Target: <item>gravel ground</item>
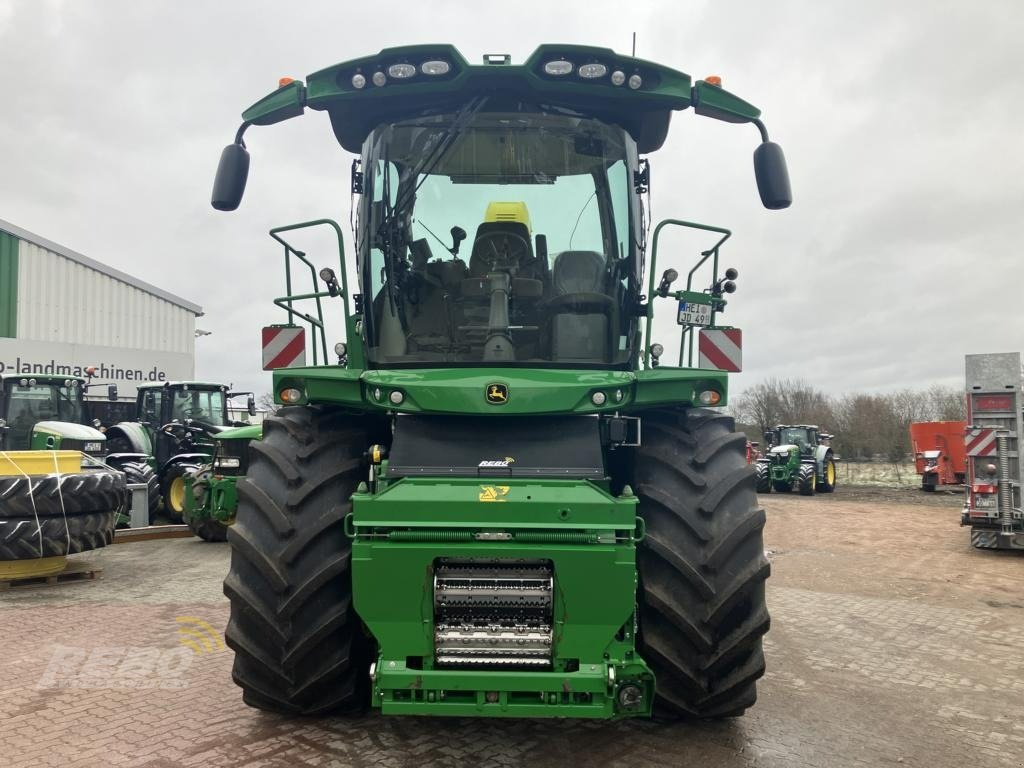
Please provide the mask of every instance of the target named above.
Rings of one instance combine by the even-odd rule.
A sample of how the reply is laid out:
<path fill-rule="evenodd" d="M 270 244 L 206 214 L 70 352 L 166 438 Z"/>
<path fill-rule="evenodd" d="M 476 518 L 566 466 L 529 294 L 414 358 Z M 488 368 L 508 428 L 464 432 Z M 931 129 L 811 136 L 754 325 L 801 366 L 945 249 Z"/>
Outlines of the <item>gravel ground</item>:
<path fill-rule="evenodd" d="M 372 714 L 359 718 L 285 719 L 246 708 L 230 678 L 231 654 L 219 640 L 229 613 L 220 587 L 228 562 L 228 546 L 185 539 L 128 543 L 78 557 L 105 569 L 100 580 L 43 587 L 17 587 L 0 594 L 0 623 L 5 651 L 0 657 L 0 762 L 6 766 L 316 766 L 558 766 L 570 763 L 600 766 L 911 766 L 942 767 L 1024 766 L 1024 555 L 973 549 L 958 523 L 961 498 L 956 494 L 840 486 L 836 494 L 811 497 L 772 494 L 761 497 L 769 518 L 765 543 L 774 566 L 767 593 L 774 623 L 766 643 L 769 671 L 760 686 L 760 702 L 741 719 L 714 723 L 584 722 L 387 718 Z"/>

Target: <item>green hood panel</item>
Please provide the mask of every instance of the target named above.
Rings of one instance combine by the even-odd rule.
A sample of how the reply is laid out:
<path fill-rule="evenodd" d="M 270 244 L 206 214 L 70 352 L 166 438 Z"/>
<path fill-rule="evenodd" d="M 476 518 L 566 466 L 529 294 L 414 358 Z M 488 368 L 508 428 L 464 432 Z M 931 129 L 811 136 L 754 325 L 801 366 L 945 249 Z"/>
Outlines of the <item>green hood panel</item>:
<path fill-rule="evenodd" d="M 33 434 L 51 435 L 69 439 L 87 441 L 105 441 L 105 435 L 98 430 L 88 426 L 73 423 L 53 421 L 44 421 L 36 424 L 33 428 Z"/>
<path fill-rule="evenodd" d="M 262 435 L 262 425 L 247 425 L 240 427 L 234 427 L 223 430 L 216 434 L 216 439 L 220 441 L 227 440 L 248 440 L 261 439 Z"/>

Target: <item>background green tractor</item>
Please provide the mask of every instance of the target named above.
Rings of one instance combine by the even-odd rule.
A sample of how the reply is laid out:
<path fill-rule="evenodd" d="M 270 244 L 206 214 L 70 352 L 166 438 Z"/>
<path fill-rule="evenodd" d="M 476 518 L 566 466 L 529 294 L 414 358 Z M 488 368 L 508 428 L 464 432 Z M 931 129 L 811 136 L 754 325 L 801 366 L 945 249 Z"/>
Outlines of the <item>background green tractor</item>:
<path fill-rule="evenodd" d="M 0 375 L 0 453 L 6 468 L 0 475 L 0 561 L 62 556 L 103 546 L 111 542 L 116 521 L 128 514 L 128 502 L 125 474 L 106 465 L 107 449 L 104 433 L 80 423 L 85 419 L 84 392 L 89 385 L 86 378 L 33 374 L 29 375 Z M 17 463 L 10 458 L 24 451 L 34 452 L 75 451 L 83 455 L 79 469 L 70 473 L 60 471 L 57 454 L 52 454 L 53 467 L 41 470 L 42 474 L 26 475 L 16 469 Z M 46 467 L 48 462 L 36 460 L 33 466 Z"/>
<path fill-rule="evenodd" d="M 833 435 L 821 432 L 816 425 L 778 425 L 764 433 L 768 451 L 756 462 L 757 492 L 769 493 L 773 489 L 779 492 L 789 492 L 795 488 L 803 495 L 811 495 L 815 492 L 832 493 L 837 484 L 836 459 L 830 444 Z"/>
<path fill-rule="evenodd" d="M 120 422 L 105 429 L 111 460 L 148 466 L 151 473 L 148 482 L 150 487 L 149 502 L 151 523 L 162 497 L 164 513 L 172 522 L 183 522 L 186 496 L 185 477 L 209 462 L 216 448 L 215 437 L 225 429 L 242 424 L 230 420 L 228 414 L 228 399 L 237 395 L 247 395 L 250 415 L 256 413 L 253 393 L 228 393 L 228 387 L 220 384 L 194 381 L 139 385 L 137 395 L 135 421 Z"/>
<path fill-rule="evenodd" d="M 273 396 L 284 408 L 266 420 L 239 491 L 238 514 L 227 535 L 233 554 L 224 587 L 232 606 L 225 638 L 235 653 L 233 676 L 248 705 L 307 715 L 375 706 L 387 714 L 499 717 L 726 717 L 740 714 L 755 701 L 769 619 L 765 603 L 764 515 L 733 419 L 702 406 L 726 405 L 727 373 L 680 364 L 671 366 L 651 338 L 655 303 L 670 304 L 687 344 L 724 309 L 734 273 L 719 274 L 719 250 L 729 231 L 670 219 L 657 226 L 648 251 L 643 201 L 650 179 L 645 155 L 661 148 L 674 109 L 756 127 L 762 136 L 754 163 L 763 204 L 781 209 L 791 202 L 784 160 L 753 107 L 714 83 L 600 47 L 543 45 L 522 66 L 496 55 L 474 67 L 449 45 L 393 48 L 285 83 L 243 114 L 244 123 L 222 155 L 211 202 L 222 211 L 239 205 L 249 166 L 244 131 L 302 115 L 306 108 L 327 111 L 341 147 L 358 155 L 350 180 L 356 202 L 355 289 L 350 293 L 344 258 L 320 269 L 283 234 L 314 225 L 330 226 L 341 248 L 341 229 L 322 219 L 270 231 L 285 248 L 287 295 L 276 300 L 292 324 L 307 323 L 314 363 L 274 371 Z M 674 290 L 675 268 L 657 272 L 658 236 L 667 224 L 723 235 L 692 264 L 684 290 Z M 329 357 L 322 302 L 341 298 L 346 335 Z M 311 291 L 295 293 L 296 275 L 309 274 Z"/>
<path fill-rule="evenodd" d="M 226 541 L 228 528 L 234 521 L 238 503 L 236 483 L 247 472 L 250 441 L 261 438 L 262 428 L 258 425 L 225 429 L 214 437 L 215 449 L 210 461 L 184 477 L 185 490 L 184 505 L 184 519 L 194 534 L 207 541 Z"/>

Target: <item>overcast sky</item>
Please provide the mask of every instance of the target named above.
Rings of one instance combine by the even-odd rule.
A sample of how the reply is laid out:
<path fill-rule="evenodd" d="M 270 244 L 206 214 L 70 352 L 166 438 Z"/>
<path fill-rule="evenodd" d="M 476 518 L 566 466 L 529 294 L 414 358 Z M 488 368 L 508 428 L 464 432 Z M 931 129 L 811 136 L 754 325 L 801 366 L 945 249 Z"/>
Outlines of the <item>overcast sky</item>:
<path fill-rule="evenodd" d="M 1024 350 L 1024 139 L 1024 4 L 1017 2 L 641 2 L 389 2 L 148 2 L 144 0 L 0 0 L 0 217 L 203 306 L 197 325 L 213 333 L 197 340 L 197 376 L 268 392 L 271 379 L 259 370 L 259 326 L 286 319 L 270 301 L 283 293 L 282 254 L 265 233 L 272 226 L 321 217 L 337 218 L 349 236 L 349 156 L 336 144 L 324 112 L 246 133 L 253 163 L 245 202 L 235 214 L 215 213 L 208 202 L 220 149 L 233 138 L 242 110 L 275 88 L 280 76 L 302 77 L 326 66 L 395 45 L 451 41 L 473 63 L 486 53 L 510 53 L 519 64 L 542 42 L 595 44 L 627 53 L 636 30 L 639 56 L 700 76 L 719 74 L 725 87 L 761 108 L 769 133 L 786 151 L 796 201 L 788 211 L 762 209 L 751 170 L 757 130 L 676 112 L 666 146 L 651 156 L 654 218 L 681 218 L 732 228 L 722 259 L 741 273 L 724 321 L 744 329 L 744 373 L 735 377 L 734 392 L 769 377 L 801 378 L 831 393 L 925 387 L 934 383 L 962 386 L 964 353 Z M 709 242 L 666 233 L 662 266 L 684 266 Z M 657 339 L 672 344 L 671 306 L 665 302 Z"/>

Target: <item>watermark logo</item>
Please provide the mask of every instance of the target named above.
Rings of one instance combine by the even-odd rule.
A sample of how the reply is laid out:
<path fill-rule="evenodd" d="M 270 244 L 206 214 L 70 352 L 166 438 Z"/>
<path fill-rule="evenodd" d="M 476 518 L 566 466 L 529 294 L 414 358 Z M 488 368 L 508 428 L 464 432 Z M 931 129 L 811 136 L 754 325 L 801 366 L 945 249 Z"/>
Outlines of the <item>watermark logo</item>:
<path fill-rule="evenodd" d="M 179 616 L 175 619 L 178 624 L 178 641 L 181 646 L 191 649 L 195 655 L 200 655 L 225 650 L 226 647 L 219 632 L 208 622 L 200 618 L 192 616 Z"/>
<path fill-rule="evenodd" d="M 59 645 L 55 646 L 50 661 L 36 685 L 37 689 L 73 688 L 82 689 L 182 689 L 188 686 L 187 674 L 195 659 L 200 655 L 216 653 L 226 649 L 218 632 L 205 620 L 192 616 L 180 616 L 175 619 L 177 625 L 178 647 L 151 647 L 105 646 L 89 648 Z"/>

